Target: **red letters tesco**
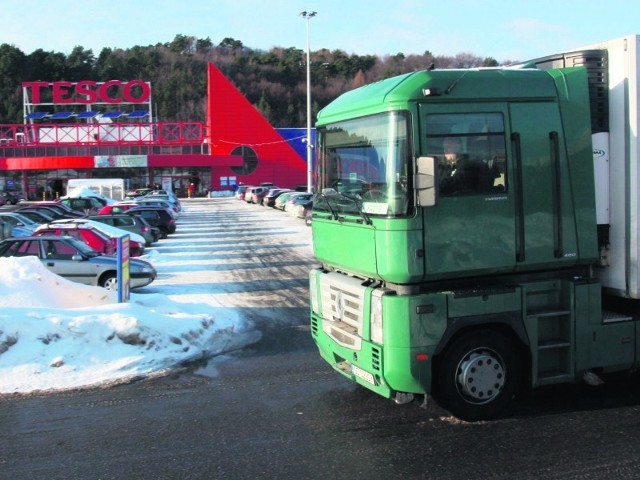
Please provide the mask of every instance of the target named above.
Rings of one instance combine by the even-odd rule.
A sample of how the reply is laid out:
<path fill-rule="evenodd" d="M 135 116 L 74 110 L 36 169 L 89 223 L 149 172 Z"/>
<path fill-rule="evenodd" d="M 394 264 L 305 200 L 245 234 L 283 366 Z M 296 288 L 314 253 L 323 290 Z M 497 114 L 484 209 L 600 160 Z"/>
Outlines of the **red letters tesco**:
<path fill-rule="evenodd" d="M 85 104 L 106 103 L 110 104 L 133 103 L 143 103 L 149 100 L 151 93 L 149 84 L 140 80 L 133 80 L 125 82 L 118 80 L 112 80 L 105 82 L 98 82 L 87 80 L 73 83 L 65 81 L 49 82 L 36 81 L 22 83 L 23 88 L 31 89 L 31 104 L 41 104 L 41 88 L 51 88 L 52 104 Z M 133 93 L 134 87 L 139 87 L 140 92 L 136 98 Z"/>

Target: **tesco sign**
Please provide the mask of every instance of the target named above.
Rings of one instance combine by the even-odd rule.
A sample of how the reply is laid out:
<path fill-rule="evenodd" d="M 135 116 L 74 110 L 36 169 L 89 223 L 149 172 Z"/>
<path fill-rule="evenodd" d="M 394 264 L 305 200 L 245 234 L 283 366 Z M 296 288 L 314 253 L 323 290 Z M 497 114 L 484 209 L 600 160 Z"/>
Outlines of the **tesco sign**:
<path fill-rule="evenodd" d="M 101 82 L 87 80 L 75 82 L 61 81 L 51 82 L 35 81 L 22 83 L 22 88 L 30 90 L 32 104 L 42 104 L 43 92 L 50 93 L 47 97 L 52 99 L 50 103 L 57 104 L 87 104 L 104 103 L 111 104 L 134 103 L 144 103 L 150 100 L 151 90 L 149 83 L 139 80 L 124 81 L 116 80 Z"/>

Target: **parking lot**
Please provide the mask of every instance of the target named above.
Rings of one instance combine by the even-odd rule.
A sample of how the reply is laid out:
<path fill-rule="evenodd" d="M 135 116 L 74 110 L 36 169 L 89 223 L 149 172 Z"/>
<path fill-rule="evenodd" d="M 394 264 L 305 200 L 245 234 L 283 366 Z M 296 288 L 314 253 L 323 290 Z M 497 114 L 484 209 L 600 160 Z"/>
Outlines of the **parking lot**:
<path fill-rule="evenodd" d="M 151 249 L 151 262 L 155 259 L 159 274 L 155 282 L 144 291 L 160 293 L 171 289 L 170 297 L 180 299 L 180 292 L 195 300 L 199 297 L 202 302 L 229 307 L 284 307 L 307 308 L 307 282 L 308 270 L 314 264 L 311 240 L 311 229 L 301 220 L 274 209 L 244 202 L 231 197 L 208 199 L 193 199 L 185 202 L 185 211 L 179 220 L 177 231 Z"/>
<path fill-rule="evenodd" d="M 310 230 L 302 221 L 273 210 L 227 198 L 189 200 L 175 234 L 155 245 L 159 278 L 142 292 L 168 293 L 177 301 L 202 303 L 232 309 L 251 322 L 259 335 L 243 348 L 187 365 L 159 377 L 142 379 L 117 387 L 0 397 L 0 478 L 68 479 L 283 478 L 378 478 L 493 479 L 638 478 L 640 436 L 637 427 L 640 399 L 638 378 L 628 377 L 614 379 L 602 387 L 570 386 L 542 389 L 510 409 L 501 419 L 471 424 L 457 420 L 431 402 L 426 409 L 414 404 L 399 406 L 343 379 L 319 358 L 308 329 L 307 270 L 316 264 L 311 253 Z"/>

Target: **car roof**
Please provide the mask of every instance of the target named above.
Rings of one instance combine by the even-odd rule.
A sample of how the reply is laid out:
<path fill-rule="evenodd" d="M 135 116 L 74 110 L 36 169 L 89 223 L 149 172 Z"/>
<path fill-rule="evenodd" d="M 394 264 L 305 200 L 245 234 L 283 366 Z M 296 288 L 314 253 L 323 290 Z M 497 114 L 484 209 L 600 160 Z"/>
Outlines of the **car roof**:
<path fill-rule="evenodd" d="M 141 205 L 132 208 L 128 210 L 129 212 L 133 211 L 148 210 L 163 211 L 169 213 L 169 210 L 165 207 L 158 205 Z"/>
<path fill-rule="evenodd" d="M 91 215 L 87 218 L 90 220 L 98 219 L 107 217 L 108 218 L 135 218 L 130 215 L 126 213 L 118 213 L 108 212 L 110 213 L 100 214 Z"/>
<path fill-rule="evenodd" d="M 25 206 L 20 206 L 17 210 L 17 211 L 24 210 L 52 210 L 50 205 L 44 205 L 28 204 Z"/>
<path fill-rule="evenodd" d="M 53 229 L 78 230 L 82 229 L 85 230 L 99 230 L 95 226 L 87 223 L 76 223 L 68 222 L 70 223 L 60 222 L 62 223 L 50 222 L 52 223 L 42 224 L 38 229 L 42 230 L 46 228 Z"/>
<path fill-rule="evenodd" d="M 0 244 L 20 242 L 27 241 L 36 241 L 40 242 L 45 241 L 61 242 L 69 244 L 82 251 L 85 249 L 93 250 L 83 242 L 72 237 L 66 236 L 62 236 L 50 235 L 44 234 L 46 235 L 36 235 L 17 237 L 11 237 L 0 241 Z M 98 255 L 103 256 L 98 252 L 94 252 Z"/>
<path fill-rule="evenodd" d="M 19 210 L 6 211 L 2 210 L 0 213 L 2 215 L 16 216 L 16 215 L 20 216 L 21 215 L 19 211 Z"/>
<path fill-rule="evenodd" d="M 67 236 L 43 235 L 32 236 L 11 237 L 1 241 L 3 242 L 15 241 L 36 240 L 40 241 L 43 240 L 47 240 L 62 241 L 66 242 L 70 240 L 76 240 L 72 238 Z"/>

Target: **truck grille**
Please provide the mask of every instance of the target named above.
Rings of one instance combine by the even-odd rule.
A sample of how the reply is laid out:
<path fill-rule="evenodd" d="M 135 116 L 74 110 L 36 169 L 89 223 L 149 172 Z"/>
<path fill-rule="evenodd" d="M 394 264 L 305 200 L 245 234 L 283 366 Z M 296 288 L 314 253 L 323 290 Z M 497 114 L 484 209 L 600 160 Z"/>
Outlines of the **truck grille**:
<path fill-rule="evenodd" d="M 323 331 L 341 345 L 358 350 L 361 350 L 361 339 L 363 330 L 364 314 L 364 297 L 366 288 L 362 286 L 362 280 L 352 277 L 335 273 L 328 273 L 320 276 L 321 297 L 323 320 Z"/>

